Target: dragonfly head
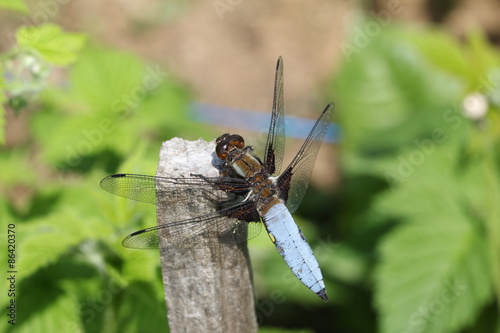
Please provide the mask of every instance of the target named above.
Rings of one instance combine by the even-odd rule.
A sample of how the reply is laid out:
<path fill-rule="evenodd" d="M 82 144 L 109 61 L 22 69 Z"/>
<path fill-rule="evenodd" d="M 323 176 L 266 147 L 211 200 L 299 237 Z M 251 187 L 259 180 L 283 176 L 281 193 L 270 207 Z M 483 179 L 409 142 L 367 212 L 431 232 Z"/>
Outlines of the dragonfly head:
<path fill-rule="evenodd" d="M 216 153 L 218 158 L 222 160 L 226 160 L 230 152 L 235 149 L 242 149 L 245 147 L 245 143 L 243 137 L 239 135 L 235 134 L 231 135 L 228 133 L 222 135 L 216 139 Z"/>

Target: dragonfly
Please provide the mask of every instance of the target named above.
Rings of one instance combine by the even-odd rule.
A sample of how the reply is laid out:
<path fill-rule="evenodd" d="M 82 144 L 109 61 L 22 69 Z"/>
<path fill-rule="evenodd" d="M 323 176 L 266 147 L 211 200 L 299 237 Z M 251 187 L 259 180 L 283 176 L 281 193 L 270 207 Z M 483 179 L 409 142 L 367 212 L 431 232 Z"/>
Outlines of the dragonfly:
<path fill-rule="evenodd" d="M 304 235 L 294 220 L 291 214 L 296 211 L 305 194 L 318 151 L 331 121 L 334 107 L 333 103 L 328 104 L 319 117 L 299 151 L 287 167 L 280 173 L 283 161 L 285 142 L 285 126 L 283 84 L 283 59 L 279 57 L 276 68 L 272 112 L 263 161 L 254 154 L 253 147 L 245 145 L 244 138 L 237 134 L 224 134 L 216 139 L 215 153 L 219 161 L 219 177 L 207 177 L 200 175 L 189 175 L 189 177 L 165 177 L 131 174 L 116 174 L 105 177 L 100 184 L 103 189 L 116 195 L 143 202 L 156 204 L 165 198 L 170 198 L 172 204 L 194 201 L 193 194 L 208 190 L 223 193 L 213 211 L 202 216 L 169 222 L 134 232 L 123 240 L 122 245 L 129 248 L 142 249 L 178 247 L 183 248 L 214 244 L 221 242 L 243 242 L 256 236 L 264 225 L 271 240 L 280 254 L 297 278 L 308 288 L 325 301 L 329 300 L 319 265 Z"/>

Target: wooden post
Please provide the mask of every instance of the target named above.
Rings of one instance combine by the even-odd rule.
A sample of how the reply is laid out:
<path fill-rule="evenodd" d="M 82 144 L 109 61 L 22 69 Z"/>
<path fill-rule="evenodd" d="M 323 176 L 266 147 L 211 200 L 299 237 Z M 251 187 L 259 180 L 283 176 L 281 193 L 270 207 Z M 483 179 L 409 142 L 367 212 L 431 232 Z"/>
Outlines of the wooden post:
<path fill-rule="evenodd" d="M 169 324 L 171 332 L 257 332 L 257 328 L 250 261 L 247 247 L 244 243 L 239 245 L 219 244 L 215 247 L 205 247 L 164 249 L 160 250 L 162 273 Z M 164 177 L 188 177 L 192 174 L 199 174 L 209 177 L 218 177 L 218 170 L 211 164 L 215 159 L 214 151 L 215 147 L 214 142 L 208 143 L 200 139 L 193 142 L 175 138 L 163 143 L 161 150 L 157 176 Z M 196 217 L 215 211 L 214 201 L 204 193 L 190 193 L 194 196 L 188 205 L 180 205 L 157 198 L 157 220 L 159 224 Z"/>

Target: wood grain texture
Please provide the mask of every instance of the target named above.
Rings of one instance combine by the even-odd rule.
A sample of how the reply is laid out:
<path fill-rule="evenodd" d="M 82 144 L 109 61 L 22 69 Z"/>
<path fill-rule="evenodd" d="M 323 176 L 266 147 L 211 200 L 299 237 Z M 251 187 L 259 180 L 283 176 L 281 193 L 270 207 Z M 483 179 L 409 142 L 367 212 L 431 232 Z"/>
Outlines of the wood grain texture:
<path fill-rule="evenodd" d="M 162 249 L 160 252 L 163 281 L 168 314 L 169 325 L 171 332 L 257 332 L 257 328 L 250 261 L 246 243 L 241 244 L 220 244 L 208 247 Z M 208 143 L 202 140 L 192 142 L 176 138 L 163 143 L 161 150 L 157 176 L 166 177 L 188 177 L 192 174 L 200 174 L 210 177 L 218 177 L 218 171 L 211 163 L 216 160 L 213 153 L 215 148 L 214 142 Z M 209 190 L 202 193 L 194 193 L 192 204 L 186 206 L 174 205 L 158 198 L 157 207 L 157 219 L 159 224 L 191 218 L 212 212 L 216 209 L 214 198 L 210 198 Z"/>

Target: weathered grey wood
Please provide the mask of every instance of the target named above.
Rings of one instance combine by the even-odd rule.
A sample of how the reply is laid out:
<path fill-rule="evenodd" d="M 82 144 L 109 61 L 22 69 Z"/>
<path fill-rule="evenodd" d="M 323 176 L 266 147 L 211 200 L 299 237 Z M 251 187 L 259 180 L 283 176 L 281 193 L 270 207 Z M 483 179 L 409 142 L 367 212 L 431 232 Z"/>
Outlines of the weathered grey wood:
<path fill-rule="evenodd" d="M 257 327 L 250 262 L 246 243 L 236 245 L 222 244 L 215 247 L 204 247 L 181 249 L 164 249 L 160 250 L 162 272 L 169 325 L 172 332 L 257 332 Z M 163 143 L 160 154 L 157 176 L 168 177 L 188 177 L 192 174 L 201 174 L 208 177 L 218 177 L 218 171 L 212 164 L 215 146 L 214 142 L 208 143 L 202 140 L 192 142 L 176 138 Z M 188 207 L 158 198 L 157 207 L 158 224 L 195 217 L 214 211 L 214 202 L 208 193 L 194 193 L 193 201 Z"/>

